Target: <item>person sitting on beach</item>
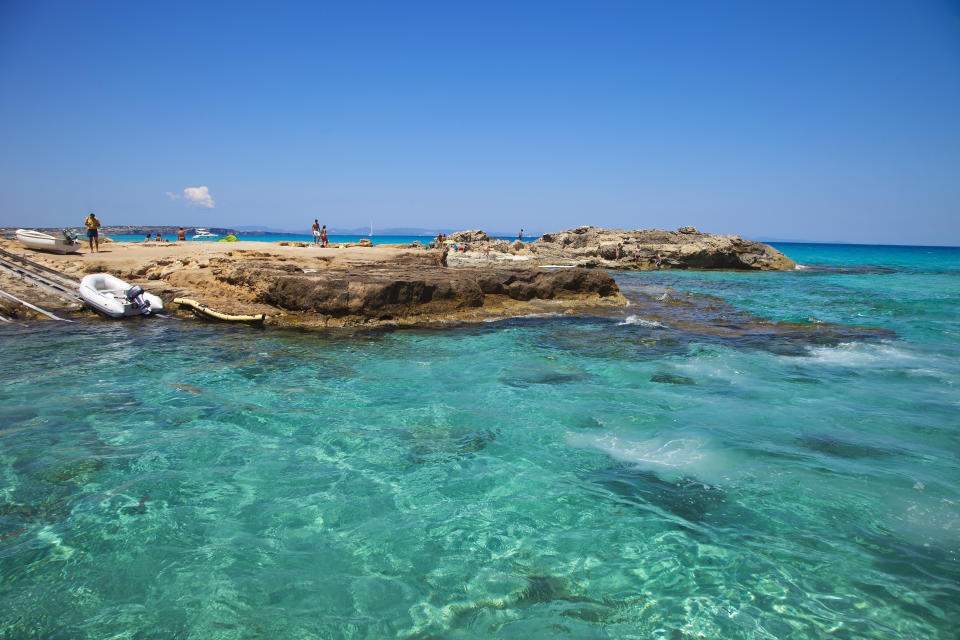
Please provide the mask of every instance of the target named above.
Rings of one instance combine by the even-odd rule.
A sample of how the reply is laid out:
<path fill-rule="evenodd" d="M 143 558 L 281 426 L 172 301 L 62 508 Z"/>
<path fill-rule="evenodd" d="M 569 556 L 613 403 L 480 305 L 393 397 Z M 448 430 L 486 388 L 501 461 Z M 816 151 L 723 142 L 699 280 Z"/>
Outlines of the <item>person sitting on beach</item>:
<path fill-rule="evenodd" d="M 156 237 L 156 241 L 162 242 L 163 239 L 161 234 L 157 232 Z"/>
<path fill-rule="evenodd" d="M 93 212 L 91 212 L 85 221 L 85 225 L 87 228 L 87 236 L 89 241 L 91 253 L 99 250 L 98 230 L 102 225 Z"/>
<path fill-rule="evenodd" d="M 177 235 L 177 240 L 180 241 L 185 241 L 185 231 L 183 227 L 179 227 Z"/>
<path fill-rule="evenodd" d="M 328 247 L 328 238 L 326 229 L 326 225 L 324 224 L 321 229 L 320 232 L 321 247 Z"/>
<path fill-rule="evenodd" d="M 151 234 L 147 233 L 144 242 L 149 242 L 151 239 Z"/>

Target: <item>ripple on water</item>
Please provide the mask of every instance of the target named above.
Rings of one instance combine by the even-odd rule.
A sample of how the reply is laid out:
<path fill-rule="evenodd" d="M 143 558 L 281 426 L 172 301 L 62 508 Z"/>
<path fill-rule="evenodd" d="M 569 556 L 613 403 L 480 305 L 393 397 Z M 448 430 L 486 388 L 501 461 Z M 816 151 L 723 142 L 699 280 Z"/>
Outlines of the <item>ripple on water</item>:
<path fill-rule="evenodd" d="M 920 332 L 874 280 L 906 274 L 820 272 L 799 274 L 644 274 L 625 314 L 598 318 L 529 318 L 440 331 L 259 332 L 186 323 L 84 323 L 76 334 L 36 328 L 0 333 L 19 348 L 0 350 L 5 381 L 0 390 L 0 538 L 0 637 L 97 637 L 148 635 L 221 638 L 250 637 L 722 637 L 951 638 L 960 612 L 956 405 L 957 357 L 946 331 L 960 331 L 950 307 L 938 310 L 938 332 Z M 857 312 L 857 287 L 891 314 L 867 331 L 840 320 Z M 823 323 L 778 321 L 791 314 L 803 319 L 832 291 Z"/>

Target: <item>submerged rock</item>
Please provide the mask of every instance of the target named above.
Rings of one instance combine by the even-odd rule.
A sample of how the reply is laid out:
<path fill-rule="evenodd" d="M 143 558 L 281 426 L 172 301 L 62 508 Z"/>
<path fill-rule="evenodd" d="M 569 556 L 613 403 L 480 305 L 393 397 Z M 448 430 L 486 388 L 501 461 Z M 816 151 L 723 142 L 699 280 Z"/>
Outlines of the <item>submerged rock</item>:
<path fill-rule="evenodd" d="M 650 378 L 650 382 L 680 385 L 695 385 L 696 383 L 693 379 L 680 375 L 665 373 L 657 373 Z"/>

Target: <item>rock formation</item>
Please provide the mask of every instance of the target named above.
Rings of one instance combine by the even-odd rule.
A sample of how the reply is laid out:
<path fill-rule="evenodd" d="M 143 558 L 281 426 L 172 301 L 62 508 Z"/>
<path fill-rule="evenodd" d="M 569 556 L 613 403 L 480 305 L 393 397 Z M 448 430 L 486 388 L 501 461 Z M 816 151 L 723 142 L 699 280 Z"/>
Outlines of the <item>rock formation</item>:
<path fill-rule="evenodd" d="M 323 269 L 308 273 L 291 266 L 246 261 L 216 270 L 217 278 L 223 282 L 253 292 L 255 301 L 300 318 L 296 323 L 344 326 L 391 323 L 408 324 L 509 315 L 525 303 L 536 301 L 562 301 L 569 307 L 569 303 L 619 305 L 624 301 L 612 277 L 602 271 L 583 269 L 544 270 L 540 269 L 449 268 L 436 265 L 429 255 L 421 261 L 411 261 L 406 264 L 353 266 L 349 269 Z"/>
<path fill-rule="evenodd" d="M 492 239 L 482 231 L 472 230 L 450 234 L 449 239 L 465 247 L 468 251 L 451 254 L 448 263 L 452 265 L 480 264 L 491 261 L 520 261 L 535 264 L 558 264 L 611 269 L 655 269 L 658 253 L 661 257 L 661 268 L 672 269 L 789 270 L 795 269 L 795 263 L 779 251 L 768 245 L 731 235 L 717 235 L 699 232 L 695 227 L 681 227 L 676 231 L 652 230 L 617 230 L 583 226 L 575 229 L 545 234 L 532 243 Z"/>
<path fill-rule="evenodd" d="M 248 315 L 264 313 L 272 326 L 331 327 L 433 324 L 476 321 L 526 315 L 609 312 L 626 304 L 612 276 L 602 270 L 483 267 L 462 268 L 441 266 L 442 251 L 432 250 L 357 246 L 333 249 L 277 243 L 159 243 L 153 244 L 118 242 L 108 252 L 67 255 L 34 253 L 32 259 L 78 279 L 87 273 L 110 273 L 159 295 L 169 306 L 176 297 L 193 298 L 223 313 Z M 25 298 L 42 292 L 26 286 Z M 9 286 L 1 273 L 0 288 Z"/>
<path fill-rule="evenodd" d="M 452 243 L 431 251 L 418 243 L 408 246 L 351 246 L 328 250 L 298 242 L 265 243 L 239 242 L 228 248 L 220 243 L 114 243 L 109 252 L 75 255 L 37 255 L 33 258 L 79 279 L 84 273 L 106 272 L 143 286 L 169 303 L 176 297 L 189 297 L 229 314 L 267 314 L 270 324 L 292 326 L 351 326 L 402 325 L 462 321 L 544 313 L 596 312 L 626 304 L 613 278 L 602 269 L 655 269 L 658 253 L 662 268 L 773 270 L 794 269 L 794 262 L 770 246 L 733 236 L 707 235 L 687 226 L 676 231 L 648 230 L 625 231 L 584 227 L 544 235 L 530 243 L 489 238 L 483 230 L 462 231 L 448 236 Z M 20 244 L 3 239 L 0 245 Z M 545 269 L 549 264 L 566 268 Z"/>

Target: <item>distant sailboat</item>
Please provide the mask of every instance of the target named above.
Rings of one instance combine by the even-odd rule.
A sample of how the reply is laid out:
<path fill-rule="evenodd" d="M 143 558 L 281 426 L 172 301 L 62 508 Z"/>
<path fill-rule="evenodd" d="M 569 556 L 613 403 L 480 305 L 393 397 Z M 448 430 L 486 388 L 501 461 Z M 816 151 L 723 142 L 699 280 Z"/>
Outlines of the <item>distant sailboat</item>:
<path fill-rule="evenodd" d="M 372 238 L 374 234 L 373 229 L 372 220 L 370 223 L 370 235 Z"/>

